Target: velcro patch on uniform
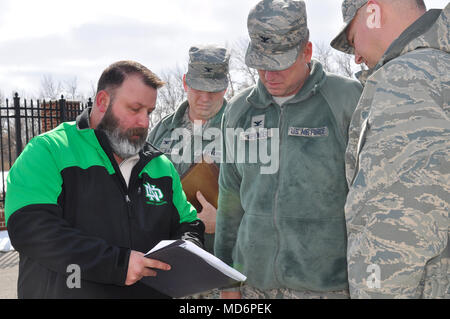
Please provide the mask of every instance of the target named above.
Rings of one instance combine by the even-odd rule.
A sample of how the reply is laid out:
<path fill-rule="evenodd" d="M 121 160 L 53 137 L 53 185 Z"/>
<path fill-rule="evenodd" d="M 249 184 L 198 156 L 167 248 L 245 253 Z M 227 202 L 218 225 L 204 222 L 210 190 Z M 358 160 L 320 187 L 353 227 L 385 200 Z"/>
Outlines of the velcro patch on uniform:
<path fill-rule="evenodd" d="M 254 116 L 252 119 L 252 127 L 257 128 L 264 128 L 265 124 L 265 115 L 263 114 L 264 115 Z"/>
<path fill-rule="evenodd" d="M 249 141 L 267 139 L 273 137 L 273 134 L 271 129 L 263 128 L 265 129 L 261 129 L 255 130 L 257 129 L 252 130 L 249 132 L 242 132 L 240 135 L 240 139 L 244 141 Z"/>
<path fill-rule="evenodd" d="M 210 151 L 204 151 L 203 154 L 205 156 L 216 158 L 221 158 L 222 154 L 222 152 L 214 149 Z"/>
<path fill-rule="evenodd" d="M 164 153 L 171 153 L 172 138 L 164 138 L 161 143 L 160 146 L 160 150 Z"/>
<path fill-rule="evenodd" d="M 325 137 L 329 135 L 329 132 L 328 127 L 316 128 L 300 128 L 290 127 L 289 130 L 289 136 L 308 137 Z"/>

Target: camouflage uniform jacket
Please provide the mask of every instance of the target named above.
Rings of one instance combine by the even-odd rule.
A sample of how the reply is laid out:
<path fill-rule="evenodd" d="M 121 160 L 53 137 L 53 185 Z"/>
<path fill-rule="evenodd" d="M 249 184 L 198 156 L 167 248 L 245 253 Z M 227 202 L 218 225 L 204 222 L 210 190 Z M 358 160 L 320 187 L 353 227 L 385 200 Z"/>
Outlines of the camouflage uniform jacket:
<path fill-rule="evenodd" d="M 351 298 L 450 298 L 449 204 L 450 198 L 450 132 L 449 109 L 450 77 L 449 33 L 450 4 L 443 10 L 431 10 L 410 26 L 389 48 L 367 81 L 363 94 L 351 122 L 349 132 L 349 143 L 346 154 L 346 170 L 349 192 L 345 208 L 348 234 L 348 269 Z"/>
<path fill-rule="evenodd" d="M 214 135 L 210 136 L 203 134 L 200 136 L 193 134 L 193 126 L 188 116 L 188 102 L 186 101 L 180 104 L 176 111 L 162 119 L 151 131 L 147 141 L 163 152 L 173 163 L 180 176 L 187 172 L 196 160 L 200 158 L 203 153 L 207 151 L 208 146 L 212 146 L 207 155 L 219 165 L 221 158 L 221 140 L 215 141 L 220 135 L 221 122 L 224 110 L 227 104 L 225 99 L 223 105 L 219 112 L 202 126 L 202 134 L 208 129 L 215 129 Z M 187 145 L 183 143 L 189 143 L 190 151 L 187 157 L 188 161 L 176 161 L 173 157 L 173 151 L 182 154 L 187 150 Z M 205 233 L 205 249 L 212 253 L 214 242 L 214 235 Z M 175 129 L 181 128 L 187 129 L 187 133 L 192 134 L 190 139 L 182 140 L 183 136 L 176 134 L 172 135 Z M 198 143 L 194 144 L 194 139 L 198 139 Z M 200 149 L 195 149 L 194 145 L 198 145 Z"/>
<path fill-rule="evenodd" d="M 219 206 L 217 215 L 215 253 L 220 258 L 246 275 L 248 285 L 263 290 L 285 288 L 300 291 L 324 292 L 348 289 L 346 257 L 346 237 L 344 207 L 347 191 L 344 156 L 348 138 L 347 133 L 351 117 L 361 95 L 362 87 L 357 81 L 326 73 L 319 62 L 313 60 L 310 74 L 299 93 L 279 107 L 261 82 L 234 97 L 225 110 L 222 128 L 226 143 L 225 154 L 226 162 L 221 164 L 219 183 Z M 261 154 L 262 149 L 271 159 L 270 165 Z M 272 172 L 263 171 L 271 166 L 275 167 Z M 238 151 L 233 152 L 232 144 L 237 145 Z M 254 128 L 259 134 L 252 133 Z M 272 163 L 279 162 L 278 167 Z"/>

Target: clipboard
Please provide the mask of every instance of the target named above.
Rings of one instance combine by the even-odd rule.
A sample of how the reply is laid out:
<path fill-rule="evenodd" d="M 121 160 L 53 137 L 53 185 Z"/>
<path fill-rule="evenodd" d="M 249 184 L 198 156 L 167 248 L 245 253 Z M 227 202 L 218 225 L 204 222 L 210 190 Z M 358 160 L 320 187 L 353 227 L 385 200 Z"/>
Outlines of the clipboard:
<path fill-rule="evenodd" d="M 200 191 L 208 202 L 212 204 L 217 210 L 218 206 L 218 201 L 219 187 L 218 183 L 219 173 L 219 168 L 211 159 L 203 155 L 201 161 L 197 162 L 193 165 L 182 175 L 181 180 L 182 186 L 188 200 L 196 209 L 198 213 L 202 211 L 202 206 L 197 199 L 196 192 Z"/>

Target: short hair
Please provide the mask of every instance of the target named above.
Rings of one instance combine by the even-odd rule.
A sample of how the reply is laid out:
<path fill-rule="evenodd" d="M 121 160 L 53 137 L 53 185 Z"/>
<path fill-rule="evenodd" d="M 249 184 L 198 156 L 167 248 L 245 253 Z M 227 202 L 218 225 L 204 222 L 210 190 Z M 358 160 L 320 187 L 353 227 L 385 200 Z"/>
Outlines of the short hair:
<path fill-rule="evenodd" d="M 308 28 L 307 27 L 307 31 L 305 36 L 300 42 L 298 45 L 299 49 L 299 55 L 304 52 L 305 49 L 307 45 L 310 41 L 310 32 Z"/>
<path fill-rule="evenodd" d="M 126 78 L 133 75 L 137 75 L 140 76 L 144 84 L 151 88 L 158 89 L 162 87 L 165 83 L 155 74 L 147 68 L 141 64 L 137 62 L 133 61 L 120 61 L 111 65 L 104 70 L 98 82 L 97 89 L 97 94 L 103 90 L 110 91 L 109 93 L 113 95 L 113 92 L 122 85 Z"/>
<path fill-rule="evenodd" d="M 404 8 L 411 9 L 421 11 L 427 11 L 426 6 L 424 2 L 424 0 L 382 0 L 385 2 L 394 3 L 396 4 L 398 9 L 401 10 L 406 9 Z"/>
<path fill-rule="evenodd" d="M 426 6 L 424 2 L 424 0 L 415 0 L 416 2 L 417 7 L 421 10 L 425 10 L 426 12 Z"/>

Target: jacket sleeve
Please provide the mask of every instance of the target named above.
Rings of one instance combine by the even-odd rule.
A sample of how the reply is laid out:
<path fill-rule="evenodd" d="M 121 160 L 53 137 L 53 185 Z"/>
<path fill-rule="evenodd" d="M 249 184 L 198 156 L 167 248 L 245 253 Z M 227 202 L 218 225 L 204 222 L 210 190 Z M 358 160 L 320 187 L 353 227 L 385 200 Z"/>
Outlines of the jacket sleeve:
<path fill-rule="evenodd" d="M 102 239 L 89 236 L 74 228 L 63 218 L 64 214 L 61 207 L 58 203 L 58 198 L 62 191 L 62 178 L 54 157 L 55 151 L 44 137 L 37 137 L 30 142 L 12 167 L 8 177 L 5 211 L 7 219 L 7 227 L 12 244 L 17 251 L 53 271 L 63 274 L 67 274 L 67 266 L 75 264 L 81 267 L 81 279 L 97 282 L 120 285 L 124 285 L 128 267 L 129 249 L 111 246 Z"/>
<path fill-rule="evenodd" d="M 224 143 L 222 148 L 223 158 L 220 168 L 219 181 L 219 192 L 218 207 L 216 225 L 216 233 L 214 249 L 215 255 L 224 262 L 233 267 L 240 268 L 233 264 L 232 252 L 235 246 L 239 228 L 244 212 L 241 203 L 240 194 L 241 178 L 238 172 L 231 153 L 235 151 L 233 141 L 235 138 L 234 134 L 227 134 L 226 126 L 226 115 L 224 115 L 222 123 L 222 134 Z"/>
<path fill-rule="evenodd" d="M 327 79 L 322 88 L 321 92 L 330 107 L 335 118 L 342 138 L 342 141 L 346 146 L 348 142 L 348 133 L 350 121 L 361 96 L 363 86 L 358 82 L 349 78 L 333 75 L 328 75 Z M 345 95 L 341 93 L 345 91 Z"/>
<path fill-rule="evenodd" d="M 448 261 L 448 247 L 450 183 L 449 159 L 450 155 L 450 128 L 448 114 L 448 63 L 445 81 L 437 70 L 431 71 L 416 65 L 411 69 L 416 60 L 400 59 L 379 70 L 368 82 L 361 101 L 371 106 L 366 129 L 361 135 L 367 137 L 360 142 L 359 167 L 346 202 L 346 210 L 348 237 L 348 270 L 351 298 L 420 298 L 428 288 L 423 282 L 425 277 L 433 278 L 436 285 L 441 285 L 443 280 L 448 284 L 448 278 L 443 278 L 448 270 L 440 270 Z M 428 60 L 429 66 L 437 62 Z"/>

